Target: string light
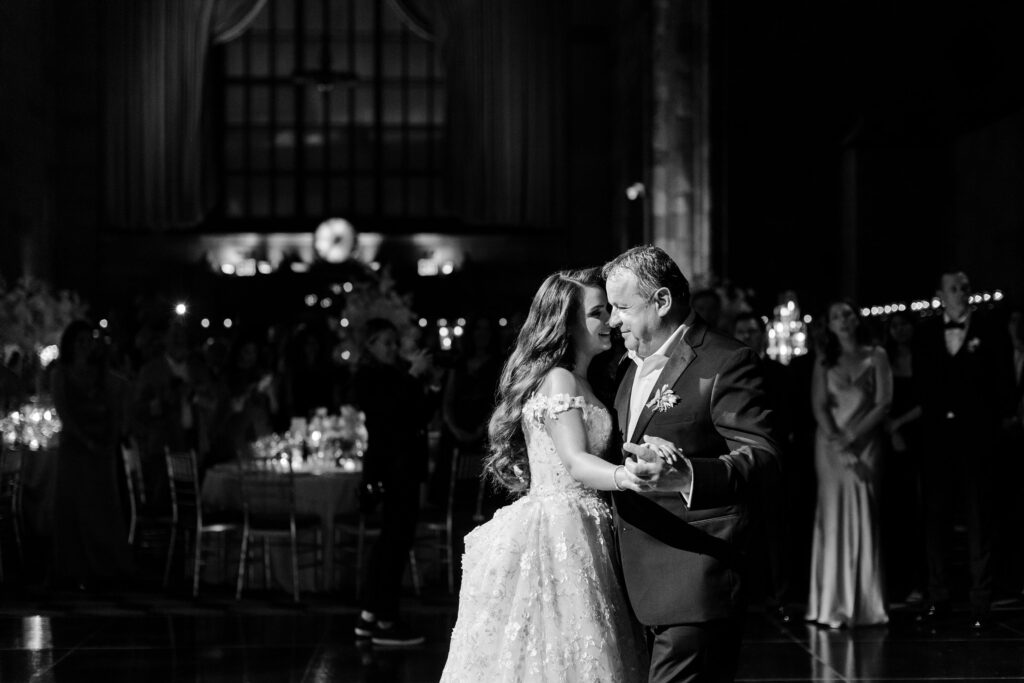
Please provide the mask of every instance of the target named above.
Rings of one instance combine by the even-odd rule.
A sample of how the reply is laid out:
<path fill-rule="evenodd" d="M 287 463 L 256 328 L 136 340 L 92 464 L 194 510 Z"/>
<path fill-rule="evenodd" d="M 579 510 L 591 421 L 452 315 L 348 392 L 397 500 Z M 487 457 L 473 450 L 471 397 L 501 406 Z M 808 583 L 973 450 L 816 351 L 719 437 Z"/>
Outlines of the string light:
<path fill-rule="evenodd" d="M 941 308 L 942 304 L 939 298 L 935 297 L 930 299 L 913 300 L 909 304 L 900 302 L 890 304 L 865 307 L 860 310 L 862 317 L 873 317 L 909 311 L 925 313 Z M 991 292 L 982 292 L 968 296 L 968 305 L 976 305 L 1001 301 L 1004 297 L 1002 290 L 995 290 Z"/>

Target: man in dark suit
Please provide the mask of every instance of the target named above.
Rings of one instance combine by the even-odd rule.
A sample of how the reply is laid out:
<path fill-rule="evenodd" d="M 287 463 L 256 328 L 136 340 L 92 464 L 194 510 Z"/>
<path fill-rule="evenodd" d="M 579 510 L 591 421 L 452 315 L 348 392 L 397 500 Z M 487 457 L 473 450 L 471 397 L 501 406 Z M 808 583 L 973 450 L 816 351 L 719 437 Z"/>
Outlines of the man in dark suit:
<path fill-rule="evenodd" d="M 970 310 L 970 284 L 966 273 L 951 270 L 942 274 L 938 296 L 944 306 L 944 313 L 924 322 L 916 338 L 915 373 L 919 382 L 927 452 L 923 481 L 926 515 L 926 542 L 928 561 L 929 603 L 919 619 L 926 622 L 943 616 L 950 611 L 949 570 L 955 509 L 962 507 L 968 531 L 970 577 L 971 627 L 984 629 L 989 615 L 993 589 L 993 511 L 997 438 L 1002 420 L 1012 414 L 1012 353 L 1005 327 L 993 324 L 982 312 Z"/>
<path fill-rule="evenodd" d="M 646 630 L 652 650 L 650 681 L 728 681 L 734 678 L 741 635 L 743 543 L 748 522 L 747 499 L 760 485 L 760 477 L 778 469 L 778 452 L 769 426 L 770 416 L 757 354 L 735 340 L 710 329 L 689 307 L 689 283 L 669 256 L 657 247 L 643 246 L 629 250 L 604 267 L 609 302 L 612 307 L 610 325 L 620 330 L 632 361 L 623 376 L 614 402 L 625 451 L 638 459 L 627 458 L 625 466 L 652 485 L 650 494 L 615 493 L 614 498 L 624 579 L 631 606 Z"/>

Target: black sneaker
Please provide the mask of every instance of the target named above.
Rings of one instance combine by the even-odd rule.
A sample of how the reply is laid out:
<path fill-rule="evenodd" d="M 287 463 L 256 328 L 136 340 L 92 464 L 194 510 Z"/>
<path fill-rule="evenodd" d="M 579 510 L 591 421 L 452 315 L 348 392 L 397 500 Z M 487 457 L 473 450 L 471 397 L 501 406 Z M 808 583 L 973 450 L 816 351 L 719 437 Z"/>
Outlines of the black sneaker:
<path fill-rule="evenodd" d="M 356 638 L 371 638 L 378 629 L 377 622 L 374 620 L 369 620 L 365 619 L 360 615 L 357 620 L 354 630 Z"/>
<path fill-rule="evenodd" d="M 425 637 L 421 634 L 412 631 L 407 625 L 400 621 L 396 621 L 386 628 L 382 626 L 378 623 L 374 625 L 374 631 L 372 635 L 372 640 L 373 644 L 383 646 L 412 646 L 421 644 L 425 642 Z"/>

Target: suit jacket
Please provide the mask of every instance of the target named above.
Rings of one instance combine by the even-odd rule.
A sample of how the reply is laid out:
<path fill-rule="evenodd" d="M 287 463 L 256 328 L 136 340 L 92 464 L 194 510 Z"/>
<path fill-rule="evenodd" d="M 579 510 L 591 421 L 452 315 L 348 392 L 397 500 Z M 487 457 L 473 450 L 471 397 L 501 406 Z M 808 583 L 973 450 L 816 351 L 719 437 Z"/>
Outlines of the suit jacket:
<path fill-rule="evenodd" d="M 924 321 L 918 331 L 914 356 L 914 370 L 925 419 L 934 423 L 954 419 L 965 428 L 975 430 L 978 439 L 994 436 L 994 430 L 1000 419 L 1013 414 L 1013 360 L 1012 347 L 1005 325 L 996 324 L 982 313 L 974 310 L 971 315 L 963 344 L 957 354 L 951 356 L 947 351 L 942 315 Z"/>
<path fill-rule="evenodd" d="M 778 472 L 779 460 L 759 359 L 753 350 L 711 329 L 699 317 L 675 345 L 653 391 L 668 385 L 680 400 L 664 412 L 645 406 L 632 435 L 620 433 L 623 439 L 642 444 L 644 434 L 664 438 L 679 446 L 692 463 L 694 486 L 689 507 L 679 493 L 651 493 L 615 492 L 614 499 L 623 573 L 630 602 L 640 622 L 649 625 L 695 623 L 736 616 L 743 608 L 740 579 L 749 496 L 756 495 L 761 475 Z M 618 423 L 623 431 L 629 423 L 629 397 L 637 365 L 630 363 L 619 385 L 615 405 Z"/>

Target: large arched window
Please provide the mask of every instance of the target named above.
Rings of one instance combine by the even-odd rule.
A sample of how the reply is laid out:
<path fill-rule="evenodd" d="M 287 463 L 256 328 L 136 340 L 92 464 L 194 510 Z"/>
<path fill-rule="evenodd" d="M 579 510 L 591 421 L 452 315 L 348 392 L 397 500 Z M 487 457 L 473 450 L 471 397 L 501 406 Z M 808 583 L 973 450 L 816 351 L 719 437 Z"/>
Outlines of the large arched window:
<path fill-rule="evenodd" d="M 271 0 L 247 34 L 221 48 L 222 108 L 221 208 L 225 222 L 266 222 L 268 226 L 316 220 L 329 215 L 344 215 L 369 226 L 385 220 L 434 218 L 443 214 L 443 133 L 445 125 L 445 81 L 436 45 L 410 30 L 384 0 Z"/>

